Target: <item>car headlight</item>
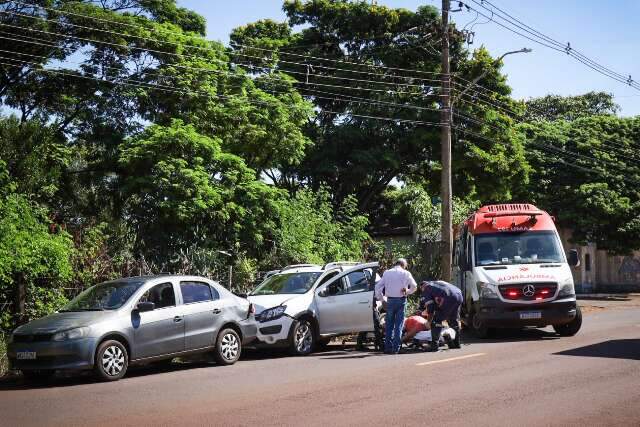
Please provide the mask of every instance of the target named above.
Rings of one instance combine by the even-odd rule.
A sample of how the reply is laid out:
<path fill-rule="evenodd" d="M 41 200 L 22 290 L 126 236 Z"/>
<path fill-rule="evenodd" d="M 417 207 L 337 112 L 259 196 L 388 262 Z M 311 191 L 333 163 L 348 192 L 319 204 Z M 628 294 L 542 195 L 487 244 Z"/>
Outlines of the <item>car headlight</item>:
<path fill-rule="evenodd" d="M 482 282 L 477 282 L 478 293 L 479 293 L 480 298 L 487 299 L 499 299 L 499 298 L 498 294 L 494 288 L 494 286 L 488 283 Z"/>
<path fill-rule="evenodd" d="M 80 327 L 82 328 L 77 328 L 59 332 L 53 335 L 52 341 L 63 341 L 79 339 L 88 336 L 89 328 L 85 327 Z"/>
<path fill-rule="evenodd" d="M 264 322 L 274 320 L 282 316 L 286 310 L 286 306 L 278 306 L 264 311 L 257 316 L 256 317 L 260 322 Z"/>
<path fill-rule="evenodd" d="M 574 296 L 575 294 L 575 290 L 574 285 L 572 281 L 568 281 L 563 285 L 561 287 L 557 297 L 561 297 Z"/>

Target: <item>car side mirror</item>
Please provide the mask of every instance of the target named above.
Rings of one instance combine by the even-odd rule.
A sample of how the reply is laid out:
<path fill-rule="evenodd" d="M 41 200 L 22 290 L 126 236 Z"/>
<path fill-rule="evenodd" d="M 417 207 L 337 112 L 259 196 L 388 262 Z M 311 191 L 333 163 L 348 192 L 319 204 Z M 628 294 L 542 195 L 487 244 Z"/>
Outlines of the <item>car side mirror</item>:
<path fill-rule="evenodd" d="M 576 267 L 580 266 L 580 260 L 577 249 L 572 249 L 569 251 L 568 258 L 568 262 L 571 267 Z"/>
<path fill-rule="evenodd" d="M 323 297 L 327 297 L 328 295 L 328 293 L 327 288 L 324 289 L 318 292 L 318 296 Z"/>
<path fill-rule="evenodd" d="M 155 303 L 147 301 L 146 302 L 142 302 L 138 303 L 136 307 L 137 311 L 141 312 L 145 312 L 152 311 L 155 309 Z"/>

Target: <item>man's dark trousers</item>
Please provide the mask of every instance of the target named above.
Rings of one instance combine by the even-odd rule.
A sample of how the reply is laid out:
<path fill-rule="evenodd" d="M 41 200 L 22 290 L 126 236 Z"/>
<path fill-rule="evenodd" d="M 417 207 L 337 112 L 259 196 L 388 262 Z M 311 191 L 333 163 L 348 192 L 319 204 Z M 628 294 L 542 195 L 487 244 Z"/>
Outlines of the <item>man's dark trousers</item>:
<path fill-rule="evenodd" d="M 460 327 L 459 323 L 460 317 L 460 310 L 462 302 L 462 296 L 459 294 L 455 294 L 445 298 L 441 306 L 436 308 L 431 325 L 432 339 L 433 342 L 437 343 L 440 337 L 443 327 L 442 322 L 446 320 L 450 328 L 455 329 L 457 341 L 459 341 Z"/>

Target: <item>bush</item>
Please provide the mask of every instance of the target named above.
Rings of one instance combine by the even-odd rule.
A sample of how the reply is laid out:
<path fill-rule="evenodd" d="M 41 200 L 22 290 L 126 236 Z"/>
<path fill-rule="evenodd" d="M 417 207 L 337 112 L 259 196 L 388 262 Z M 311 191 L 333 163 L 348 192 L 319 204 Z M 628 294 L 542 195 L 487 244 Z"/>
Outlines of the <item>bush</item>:
<path fill-rule="evenodd" d="M 59 308 L 66 301 L 61 289 L 73 275 L 70 260 L 73 249 L 71 238 L 66 232 L 52 228 L 44 210 L 20 195 L 11 194 L 0 199 L 0 306 L 4 307 L 0 316 L 0 328 L 9 332 L 18 324 L 34 318 L 43 316 Z"/>
<path fill-rule="evenodd" d="M 271 266 L 284 265 L 294 263 L 320 263 L 339 260 L 361 260 L 363 256 L 363 244 L 370 239 L 365 230 L 368 221 L 366 217 L 358 214 L 356 199 L 351 197 L 346 198 L 343 204 L 334 209 L 332 205 L 329 192 L 324 188 L 316 192 L 309 190 L 300 190 L 292 197 L 280 204 L 279 213 L 280 226 L 275 234 L 275 249 L 271 259 Z"/>

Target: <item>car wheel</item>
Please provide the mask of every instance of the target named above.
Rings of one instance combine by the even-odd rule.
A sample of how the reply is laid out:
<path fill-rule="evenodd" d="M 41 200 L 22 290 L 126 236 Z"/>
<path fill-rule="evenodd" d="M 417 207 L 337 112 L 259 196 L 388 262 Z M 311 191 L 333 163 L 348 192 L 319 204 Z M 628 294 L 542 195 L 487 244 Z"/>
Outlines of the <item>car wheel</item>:
<path fill-rule="evenodd" d="M 230 328 L 225 328 L 219 334 L 216 343 L 216 348 L 214 353 L 214 357 L 217 363 L 221 365 L 232 365 L 240 358 L 241 352 L 241 341 L 237 332 Z"/>
<path fill-rule="evenodd" d="M 114 340 L 108 340 L 100 344 L 96 352 L 96 356 L 94 370 L 99 379 L 106 381 L 115 381 L 121 379 L 126 373 L 128 366 L 128 354 L 126 348 L 121 342 Z"/>
<path fill-rule="evenodd" d="M 576 306 L 576 315 L 574 319 L 570 322 L 565 324 L 559 325 L 553 325 L 554 330 L 561 336 L 572 336 L 576 334 L 580 330 L 582 322 L 582 316 L 580 308 Z"/>
<path fill-rule="evenodd" d="M 310 354 L 313 351 L 315 343 L 315 335 L 313 326 L 310 320 L 303 318 L 302 319 L 295 321 L 292 328 L 290 347 L 292 354 L 301 356 Z"/>
<path fill-rule="evenodd" d="M 470 315 L 469 325 L 475 337 L 482 339 L 487 338 L 491 335 L 492 330 L 486 326 L 486 324 L 478 317 L 474 310 Z"/>
<path fill-rule="evenodd" d="M 25 379 L 29 381 L 42 381 L 50 379 L 55 373 L 55 370 L 22 370 L 22 374 Z"/>

